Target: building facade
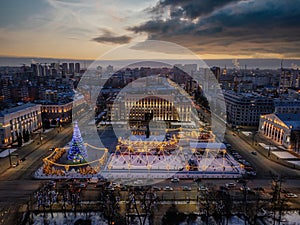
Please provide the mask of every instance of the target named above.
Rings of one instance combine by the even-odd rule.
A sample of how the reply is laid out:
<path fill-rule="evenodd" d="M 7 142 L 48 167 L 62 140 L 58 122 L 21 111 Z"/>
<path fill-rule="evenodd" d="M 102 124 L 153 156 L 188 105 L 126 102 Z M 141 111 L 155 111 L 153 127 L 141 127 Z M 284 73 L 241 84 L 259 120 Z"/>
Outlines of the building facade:
<path fill-rule="evenodd" d="M 259 133 L 266 138 L 270 139 L 277 144 L 285 147 L 285 148 L 297 151 L 299 154 L 300 121 L 300 114 L 276 114 L 272 113 L 274 114 L 269 114 L 260 116 Z"/>
<path fill-rule="evenodd" d="M 42 127 L 41 106 L 37 104 L 27 103 L 16 107 L 4 110 L 0 112 L 0 147 L 5 147 L 17 141 L 18 135 L 22 135 L 24 131 L 31 133 L 38 129 Z"/>
<path fill-rule="evenodd" d="M 230 126 L 234 127 L 241 126 L 241 127 L 246 126 L 258 126 L 259 124 L 260 116 L 265 114 L 269 114 L 274 112 L 274 106 L 273 99 L 253 93 L 237 93 L 233 91 L 224 91 L 224 98 L 226 103 L 227 121 Z"/>
<path fill-rule="evenodd" d="M 298 99 L 293 98 L 290 98 L 286 99 L 275 99 L 274 102 L 275 109 L 275 113 L 282 114 L 294 113 L 299 114 L 300 112 L 300 100 Z"/>
<path fill-rule="evenodd" d="M 83 112 L 85 104 L 84 105 L 85 101 L 83 95 L 77 96 L 75 94 L 75 96 L 74 100 L 68 103 L 62 104 L 45 104 L 41 106 L 41 108 L 43 120 L 49 120 L 49 122 L 56 125 L 58 121 L 59 120 L 61 124 L 62 123 L 68 123 L 72 121 L 73 116 L 75 116 L 79 115 Z"/>

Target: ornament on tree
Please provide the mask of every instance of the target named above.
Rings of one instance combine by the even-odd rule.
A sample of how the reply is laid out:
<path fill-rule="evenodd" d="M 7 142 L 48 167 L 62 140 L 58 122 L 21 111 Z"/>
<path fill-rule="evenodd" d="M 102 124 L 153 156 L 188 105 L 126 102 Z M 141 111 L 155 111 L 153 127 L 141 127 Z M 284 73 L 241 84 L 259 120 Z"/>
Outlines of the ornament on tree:
<path fill-rule="evenodd" d="M 81 135 L 78 125 L 77 120 L 74 124 L 74 128 L 73 135 L 69 151 L 68 152 L 68 157 L 67 155 L 68 160 L 73 162 L 74 163 L 79 163 L 86 162 L 87 158 L 87 151 L 82 138 Z"/>

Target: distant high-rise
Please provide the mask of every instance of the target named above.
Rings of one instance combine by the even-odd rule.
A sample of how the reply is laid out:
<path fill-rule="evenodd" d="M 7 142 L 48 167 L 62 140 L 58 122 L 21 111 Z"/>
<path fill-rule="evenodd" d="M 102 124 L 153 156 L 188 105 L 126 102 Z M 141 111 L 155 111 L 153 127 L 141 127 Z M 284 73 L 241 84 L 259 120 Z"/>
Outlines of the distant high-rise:
<path fill-rule="evenodd" d="M 75 73 L 80 73 L 80 63 L 75 63 Z"/>
<path fill-rule="evenodd" d="M 69 72 L 70 74 L 74 74 L 75 70 L 74 63 L 69 63 Z"/>
<path fill-rule="evenodd" d="M 66 63 L 62 63 L 62 70 L 63 74 L 69 73 L 68 72 L 68 64 Z"/>
<path fill-rule="evenodd" d="M 211 70 L 215 76 L 218 82 L 220 81 L 221 70 L 220 67 L 215 66 L 211 68 Z"/>
<path fill-rule="evenodd" d="M 106 72 L 109 73 L 113 73 L 113 66 L 109 65 L 108 67 L 107 65 Z"/>

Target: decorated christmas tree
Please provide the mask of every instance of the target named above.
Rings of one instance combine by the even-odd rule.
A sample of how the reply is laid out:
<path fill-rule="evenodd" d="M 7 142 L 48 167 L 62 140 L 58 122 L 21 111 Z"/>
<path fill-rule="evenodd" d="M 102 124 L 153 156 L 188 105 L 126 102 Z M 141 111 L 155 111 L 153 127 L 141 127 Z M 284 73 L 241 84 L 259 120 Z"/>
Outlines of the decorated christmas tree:
<path fill-rule="evenodd" d="M 73 163 L 79 163 L 86 162 L 87 158 L 87 151 L 84 145 L 83 139 L 82 139 L 81 135 L 77 122 L 74 123 L 74 128 L 73 135 L 69 151 L 68 152 L 68 160 L 72 162 Z"/>

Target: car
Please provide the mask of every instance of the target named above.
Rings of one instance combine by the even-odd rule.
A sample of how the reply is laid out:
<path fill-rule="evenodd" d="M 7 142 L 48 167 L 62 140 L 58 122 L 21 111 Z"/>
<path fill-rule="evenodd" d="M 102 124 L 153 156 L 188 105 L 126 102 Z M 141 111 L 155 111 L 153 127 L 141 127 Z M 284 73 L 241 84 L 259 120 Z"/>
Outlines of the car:
<path fill-rule="evenodd" d="M 184 191 L 191 191 L 191 187 L 187 186 L 183 186 L 182 189 Z"/>
<path fill-rule="evenodd" d="M 233 188 L 237 185 L 234 183 L 227 183 L 224 185 L 228 188 Z"/>
<path fill-rule="evenodd" d="M 244 187 L 240 187 L 240 190 L 243 191 L 245 190 L 245 189 Z M 247 191 L 249 192 L 251 189 L 248 187 L 246 187 L 246 190 Z"/>
<path fill-rule="evenodd" d="M 249 176 L 256 176 L 257 175 L 256 172 L 252 171 L 248 171 L 245 173 Z"/>
<path fill-rule="evenodd" d="M 106 187 L 105 186 L 105 190 L 110 191 L 114 191 L 114 187 L 110 185 Z"/>
<path fill-rule="evenodd" d="M 84 183 L 80 183 L 79 186 L 81 188 L 86 188 L 87 186 L 88 185 Z"/>
<path fill-rule="evenodd" d="M 251 154 L 256 155 L 257 155 L 257 152 L 256 151 L 252 151 Z"/>
<path fill-rule="evenodd" d="M 12 167 L 16 167 L 20 164 L 17 162 L 15 163 L 14 164 L 13 162 Z"/>
<path fill-rule="evenodd" d="M 161 188 L 157 186 L 153 186 L 152 189 L 155 191 L 161 191 Z"/>
<path fill-rule="evenodd" d="M 169 186 L 165 186 L 164 189 L 164 191 L 173 191 L 173 188 Z"/>
<path fill-rule="evenodd" d="M 296 194 L 292 193 L 289 193 L 285 194 L 285 197 L 288 198 L 297 198 L 298 196 Z"/>
<path fill-rule="evenodd" d="M 56 149 L 53 147 L 48 149 L 50 150 L 48 151 L 54 151 Z"/>
<path fill-rule="evenodd" d="M 208 188 L 202 185 L 203 186 L 201 186 L 197 189 L 200 191 L 208 191 Z"/>
<path fill-rule="evenodd" d="M 171 179 L 172 184 L 173 183 L 178 183 L 180 181 L 179 178 L 175 178 L 177 177 Z"/>
<path fill-rule="evenodd" d="M 98 177 L 93 177 L 87 182 L 93 184 L 97 184 L 99 180 Z"/>
<path fill-rule="evenodd" d="M 142 185 L 143 183 L 143 181 L 141 180 L 136 180 L 135 182 L 134 180 L 134 185 Z"/>

